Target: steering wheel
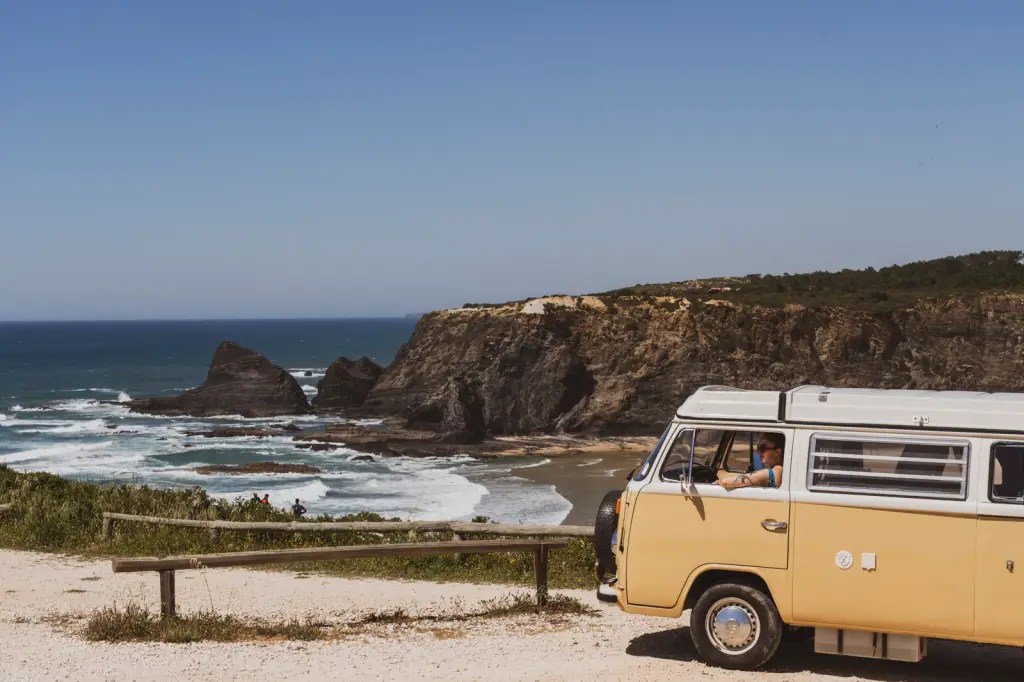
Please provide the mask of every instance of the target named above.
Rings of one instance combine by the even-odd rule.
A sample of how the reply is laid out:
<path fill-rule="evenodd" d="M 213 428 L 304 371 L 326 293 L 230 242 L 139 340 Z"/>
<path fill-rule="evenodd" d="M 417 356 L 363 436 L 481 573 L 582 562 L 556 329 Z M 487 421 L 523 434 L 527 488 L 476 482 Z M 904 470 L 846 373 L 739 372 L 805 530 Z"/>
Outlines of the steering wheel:
<path fill-rule="evenodd" d="M 717 479 L 717 472 L 712 466 L 695 464 L 694 463 L 692 471 L 692 479 L 694 483 L 714 483 Z"/>

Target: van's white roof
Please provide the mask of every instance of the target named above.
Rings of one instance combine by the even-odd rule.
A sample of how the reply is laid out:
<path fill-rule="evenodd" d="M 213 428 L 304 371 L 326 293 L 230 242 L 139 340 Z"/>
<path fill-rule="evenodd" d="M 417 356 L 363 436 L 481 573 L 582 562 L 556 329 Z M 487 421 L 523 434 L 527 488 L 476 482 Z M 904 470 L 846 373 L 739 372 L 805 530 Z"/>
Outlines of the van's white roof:
<path fill-rule="evenodd" d="M 933 391 L 837 388 L 818 386 L 802 386 L 786 392 L 747 390 L 723 386 L 707 386 L 698 390 L 679 407 L 677 415 L 683 418 L 853 425 L 1014 432 L 1024 431 L 1024 394 L 953 391 Z"/>

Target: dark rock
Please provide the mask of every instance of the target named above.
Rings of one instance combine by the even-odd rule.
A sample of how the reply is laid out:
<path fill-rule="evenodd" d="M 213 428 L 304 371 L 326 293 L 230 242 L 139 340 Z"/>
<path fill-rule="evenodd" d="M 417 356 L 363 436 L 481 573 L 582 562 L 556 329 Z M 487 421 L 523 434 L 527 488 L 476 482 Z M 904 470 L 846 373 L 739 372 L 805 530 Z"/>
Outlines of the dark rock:
<path fill-rule="evenodd" d="M 299 427 L 296 423 L 292 422 L 280 427 L 280 430 L 284 432 L 290 432 L 292 433 L 301 431 L 301 427 Z"/>
<path fill-rule="evenodd" d="M 313 466 L 302 464 L 286 464 L 271 461 L 236 465 L 229 465 L 225 464 L 200 466 L 193 469 L 199 474 L 227 474 L 231 475 L 252 474 L 294 473 L 307 474 L 313 474 L 322 473 L 320 469 Z"/>
<path fill-rule="evenodd" d="M 119 428 L 118 424 L 111 423 L 107 423 L 104 425 L 106 429 L 115 430 Z"/>
<path fill-rule="evenodd" d="M 369 455 L 358 455 L 351 458 L 350 461 L 367 461 L 371 462 L 375 461 L 373 457 Z"/>
<path fill-rule="evenodd" d="M 301 444 L 297 444 L 295 447 L 302 449 L 313 451 L 333 451 L 339 448 L 338 446 L 330 443 L 303 443 Z"/>
<path fill-rule="evenodd" d="M 488 435 L 483 412 L 484 405 L 479 395 L 479 387 L 463 378 L 453 378 L 448 381 L 443 388 L 414 409 L 409 419 L 410 425 L 435 429 L 441 433 L 440 442 L 448 444 L 470 444 L 480 442 Z"/>
<path fill-rule="evenodd" d="M 1024 391 L 1024 296 L 1008 293 L 921 299 L 902 310 L 877 311 L 795 305 L 774 307 L 694 298 L 608 296 L 571 308 L 550 306 L 533 315 L 520 304 L 430 313 L 420 320 L 413 335 L 368 394 L 362 413 L 406 415 L 415 426 L 436 431 L 442 439 L 479 434 L 479 419 L 490 435 L 574 432 L 609 435 L 658 433 L 681 402 L 701 385 L 726 384 L 744 388 L 780 390 L 807 383 L 837 386 L 993 391 Z"/>
<path fill-rule="evenodd" d="M 313 406 L 318 409 L 336 409 L 358 407 L 364 403 L 366 397 L 383 371 L 381 367 L 366 357 L 362 357 L 354 361 L 341 357 L 334 361 L 327 370 L 323 379 L 318 382 L 318 392 L 313 399 Z"/>
<path fill-rule="evenodd" d="M 184 434 L 189 437 L 223 438 L 240 437 L 255 437 L 262 438 L 285 435 L 286 430 L 282 429 L 255 427 L 222 427 L 204 431 L 188 431 Z"/>
<path fill-rule="evenodd" d="M 240 414 L 247 417 L 263 417 L 307 413 L 309 406 L 301 387 L 289 373 L 257 353 L 232 342 L 224 342 L 216 349 L 205 383 L 176 397 L 160 398 L 144 398 L 131 401 L 128 405 L 132 412 L 155 414 L 205 416 L 229 414 Z"/>
<path fill-rule="evenodd" d="M 313 376 L 313 372 L 311 371 L 305 371 L 304 373 L 304 377 L 311 377 Z"/>

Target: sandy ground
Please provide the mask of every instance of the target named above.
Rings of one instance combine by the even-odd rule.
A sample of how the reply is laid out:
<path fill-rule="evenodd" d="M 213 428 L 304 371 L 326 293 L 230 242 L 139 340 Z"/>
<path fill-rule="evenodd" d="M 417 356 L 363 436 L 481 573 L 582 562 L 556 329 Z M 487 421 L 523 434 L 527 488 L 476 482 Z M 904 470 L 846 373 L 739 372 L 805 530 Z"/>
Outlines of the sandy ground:
<path fill-rule="evenodd" d="M 111 574 L 109 562 L 0 550 L 0 678 L 28 680 L 303 679 L 414 680 L 693 680 L 1020 680 L 1024 674 L 1024 653 L 1015 649 L 939 642 L 930 642 L 930 657 L 916 665 L 814 655 L 808 643 L 786 643 L 765 672 L 737 673 L 710 668 L 697 659 L 682 622 L 624 615 L 613 606 L 601 605 L 588 592 L 569 592 L 600 609 L 600 615 L 547 623 L 528 617 L 429 626 L 386 626 L 329 641 L 232 644 L 106 644 L 86 642 L 73 632 L 82 622 L 59 626 L 50 619 L 55 615 L 85 615 L 93 609 L 134 598 L 156 608 L 158 588 L 155 574 Z M 290 573 L 223 569 L 178 572 L 178 604 L 182 611 L 214 607 L 220 612 L 281 618 L 315 616 L 344 624 L 371 611 L 402 606 L 418 614 L 442 613 L 460 600 L 470 610 L 479 600 L 508 594 L 508 587 L 331 578 Z"/>
<path fill-rule="evenodd" d="M 538 436 L 503 436 L 484 443 L 481 449 L 487 452 L 487 443 L 495 443 L 502 449 L 493 451 L 500 456 L 538 455 L 536 456 L 600 454 L 612 452 L 631 453 L 638 455 L 647 455 L 658 441 L 657 437 L 638 436 L 626 437 L 582 437 L 562 435 L 542 435 Z"/>
<path fill-rule="evenodd" d="M 550 462 L 542 466 L 516 469 L 515 475 L 524 477 L 537 483 L 554 485 L 558 493 L 570 501 L 573 506 L 563 523 L 569 525 L 592 525 L 601 499 L 609 490 L 622 490 L 627 484 L 626 476 L 642 462 L 647 453 L 596 450 L 583 454 L 562 454 L 543 457 Z"/>

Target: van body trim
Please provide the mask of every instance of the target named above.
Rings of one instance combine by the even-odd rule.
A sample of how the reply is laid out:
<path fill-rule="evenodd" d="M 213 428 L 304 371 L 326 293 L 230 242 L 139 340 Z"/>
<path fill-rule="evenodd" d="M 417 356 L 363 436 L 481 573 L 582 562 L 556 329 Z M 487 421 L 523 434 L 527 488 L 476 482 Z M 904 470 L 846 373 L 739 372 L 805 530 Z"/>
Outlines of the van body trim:
<path fill-rule="evenodd" d="M 700 423 L 729 423 L 740 427 L 745 424 L 769 424 L 787 427 L 809 429 L 820 428 L 841 431 L 845 429 L 866 429 L 875 431 L 896 432 L 907 434 L 917 433 L 931 437 L 946 434 L 956 434 L 962 436 L 977 435 L 981 437 L 1006 436 L 1018 440 L 1024 441 L 1024 430 L 1016 431 L 989 429 L 978 429 L 959 427 L 910 427 L 906 425 L 892 424 L 850 423 L 786 420 L 782 422 L 778 421 L 752 418 L 732 418 L 693 416 L 677 414 L 675 418 L 699 429 Z"/>

